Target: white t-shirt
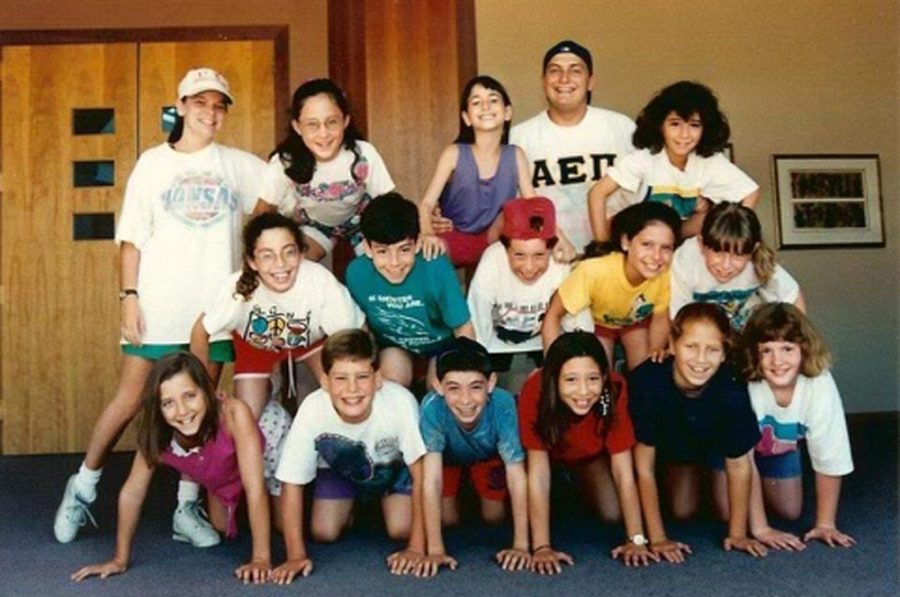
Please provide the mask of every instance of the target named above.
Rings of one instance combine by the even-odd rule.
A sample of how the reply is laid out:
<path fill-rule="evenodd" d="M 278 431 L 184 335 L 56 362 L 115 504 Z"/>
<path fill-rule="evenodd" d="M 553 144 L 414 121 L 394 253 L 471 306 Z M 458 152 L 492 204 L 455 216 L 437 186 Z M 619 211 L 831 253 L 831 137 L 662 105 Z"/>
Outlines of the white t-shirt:
<path fill-rule="evenodd" d="M 332 468 L 340 474 L 362 485 L 375 482 L 389 470 L 401 463 L 410 465 L 426 453 L 426 449 L 419 430 L 417 401 L 407 389 L 393 382 L 385 381 L 375 395 L 371 414 L 365 421 L 355 424 L 344 422 L 338 415 L 327 392 L 322 388 L 308 395 L 301 404 L 284 445 L 275 477 L 281 481 L 303 486 L 315 479 L 318 468 Z"/>
<path fill-rule="evenodd" d="M 210 335 L 235 331 L 250 345 L 261 350 L 277 351 L 308 348 L 326 336 L 344 329 L 361 327 L 364 322 L 363 314 L 353 301 L 345 287 L 324 267 L 317 263 L 303 259 L 300 263 L 296 281 L 292 288 L 282 293 L 272 291 L 261 282 L 248 301 L 234 291 L 241 272 L 234 273 L 222 286 L 204 314 L 203 326 Z"/>
<path fill-rule="evenodd" d="M 714 303 L 723 308 L 728 315 L 734 329 L 738 331 L 743 329 L 753 307 L 759 304 L 771 302 L 781 302 L 794 303 L 797 299 L 800 291 L 798 283 L 785 269 L 777 264 L 769 282 L 763 286 L 756 274 L 752 261 L 748 262 L 744 270 L 732 279 L 725 283 L 718 282 L 707 269 L 697 236 L 686 240 L 675 252 L 671 268 L 671 284 L 670 315 L 673 319 L 678 311 L 685 305 L 693 302 Z"/>
<path fill-rule="evenodd" d="M 189 153 L 178 152 L 165 143 L 145 151 L 138 160 L 128 180 L 123 206 L 116 233 L 116 243 L 131 242 L 140 252 L 138 283 L 139 300 L 146 327 L 143 339 L 144 344 L 177 344 L 189 342 L 191 328 L 203 307 L 214 295 L 222 283 L 240 264 L 242 217 L 253 208 L 265 168 L 264 162 L 252 154 L 233 148 L 212 143 L 200 151 Z"/>
<path fill-rule="evenodd" d="M 805 437 L 812 467 L 817 472 L 838 477 L 852 472 L 854 468 L 844 413 L 839 393 L 830 371 L 826 371 L 813 378 L 799 375 L 790 404 L 786 407 L 779 406 L 766 380 L 748 383 L 748 388 L 753 409 L 759 422 L 762 438 L 755 449 L 762 455 L 776 455 L 797 449 L 797 442 Z"/>
<path fill-rule="evenodd" d="M 570 272 L 570 266 L 551 260 L 546 272 L 531 285 L 526 284 L 517 277 L 510 268 L 506 249 L 501 242 L 495 242 L 485 250 L 469 286 L 468 304 L 477 339 L 491 353 L 515 353 L 542 350 L 540 331 L 544 316 L 553 294 Z M 593 331 L 594 325 L 589 309 L 584 309 L 575 316 L 566 315 L 563 319 L 563 327 L 566 332 L 577 329 Z"/>
<path fill-rule="evenodd" d="M 620 156 L 634 151 L 631 140 L 635 127 L 634 121 L 623 115 L 606 109 L 589 106 L 586 115 L 577 125 L 565 127 L 555 124 L 545 110 L 528 120 L 513 127 L 510 136 L 510 143 L 520 146 L 525 152 L 531 168 L 533 185 L 538 195 L 549 197 L 555 204 L 558 224 L 579 252 L 593 237 L 588 216 L 587 197 L 590 187 L 606 173 L 606 169 Z"/>
<path fill-rule="evenodd" d="M 758 189 L 758 185 L 723 154 L 717 153 L 709 157 L 703 157 L 691 152 L 683 171 L 673 165 L 664 150 L 654 154 L 647 149 L 641 149 L 621 157 L 609 170 L 608 174 L 618 185 L 629 192 L 612 196 L 607 206 L 607 216 L 611 217 L 629 205 L 646 200 L 662 202 L 676 209 L 683 218 L 690 216 L 696 209 L 696 204 L 701 195 L 714 203 L 727 202 L 740 202 L 745 196 Z"/>
<path fill-rule="evenodd" d="M 284 172 L 285 167 L 277 154 L 273 155 L 268 164 L 260 196 L 265 202 L 277 206 L 280 212 L 299 221 L 307 219 L 298 216 L 298 210 L 304 210 L 308 219 L 330 227 L 342 225 L 356 215 L 358 205 L 365 194 L 374 197 L 393 190 L 395 186 L 380 155 L 370 143 L 358 140 L 357 146 L 361 157 L 354 167 L 355 153 L 343 147 L 331 161 L 316 164 L 312 178 L 308 183 L 300 184 L 290 179 Z M 355 169 L 351 174 L 351 165 Z"/>

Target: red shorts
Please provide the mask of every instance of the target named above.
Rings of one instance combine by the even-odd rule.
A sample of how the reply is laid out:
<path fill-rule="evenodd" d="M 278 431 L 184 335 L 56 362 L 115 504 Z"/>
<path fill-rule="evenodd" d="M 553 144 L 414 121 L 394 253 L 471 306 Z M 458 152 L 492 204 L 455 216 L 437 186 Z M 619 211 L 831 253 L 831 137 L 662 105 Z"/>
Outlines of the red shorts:
<path fill-rule="evenodd" d="M 599 324 L 595 324 L 594 332 L 596 336 L 613 340 L 619 340 L 624 333 L 634 329 L 649 328 L 650 324 L 651 316 L 644 319 L 637 323 L 625 327 L 617 328 L 610 328 Z"/>
<path fill-rule="evenodd" d="M 239 334 L 233 331 L 232 336 L 235 353 L 235 363 L 234 376 L 243 375 L 247 376 L 260 375 L 269 376 L 276 364 L 290 357 L 294 360 L 300 360 L 310 352 L 321 346 L 324 342 L 324 338 L 307 347 L 288 350 L 273 351 L 256 348 L 242 339 Z"/>
<path fill-rule="evenodd" d="M 447 245 L 449 257 L 452 263 L 456 267 L 467 267 L 477 265 L 483 253 L 486 249 L 488 245 L 488 231 L 487 229 L 479 233 L 468 233 L 455 230 L 439 235 Z"/>
<path fill-rule="evenodd" d="M 505 465 L 499 457 L 490 460 L 474 463 L 467 467 L 447 465 L 443 466 L 443 497 L 455 497 L 458 493 L 461 485 L 463 469 L 467 468 L 469 476 L 476 491 L 480 497 L 487 500 L 500 501 L 505 500 L 508 494 L 506 483 L 506 472 Z"/>

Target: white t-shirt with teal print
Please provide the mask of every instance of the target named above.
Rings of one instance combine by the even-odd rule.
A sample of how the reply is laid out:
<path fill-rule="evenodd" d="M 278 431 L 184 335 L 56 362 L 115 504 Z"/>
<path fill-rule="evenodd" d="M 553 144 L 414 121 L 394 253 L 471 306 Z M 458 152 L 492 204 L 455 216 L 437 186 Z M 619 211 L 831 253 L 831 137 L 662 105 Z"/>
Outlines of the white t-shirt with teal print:
<path fill-rule="evenodd" d="M 672 319 L 684 305 L 694 302 L 718 304 L 727 313 L 734 329 L 738 331 L 743 329 L 753 307 L 759 304 L 771 302 L 782 302 L 793 303 L 797 300 L 800 290 L 798 283 L 785 269 L 777 264 L 771 279 L 767 284 L 762 285 L 755 271 L 751 260 L 737 276 L 725 283 L 719 283 L 707 269 L 697 236 L 685 241 L 674 254 L 671 269 L 671 285 L 670 314 Z"/>
<path fill-rule="evenodd" d="M 647 149 L 642 149 L 621 157 L 609 170 L 608 174 L 620 187 L 629 192 L 612 196 L 607 206 L 607 217 L 611 217 L 629 205 L 646 200 L 664 203 L 675 209 L 683 219 L 695 213 L 699 196 L 705 197 L 714 203 L 729 202 L 739 202 L 746 196 L 758 188 L 758 184 L 731 162 L 721 152 L 706 158 L 691 152 L 683 171 L 671 164 L 665 151 L 654 154 Z"/>

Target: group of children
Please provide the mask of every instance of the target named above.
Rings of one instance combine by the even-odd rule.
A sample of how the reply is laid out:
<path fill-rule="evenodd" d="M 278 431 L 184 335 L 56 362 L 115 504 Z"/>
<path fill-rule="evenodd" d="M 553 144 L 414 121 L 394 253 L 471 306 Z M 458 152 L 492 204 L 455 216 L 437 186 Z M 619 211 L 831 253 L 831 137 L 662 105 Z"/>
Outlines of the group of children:
<path fill-rule="evenodd" d="M 237 506 L 244 495 L 253 542 L 251 560 L 234 571 L 241 581 L 288 583 L 314 569 L 305 541 L 336 541 L 350 524 L 357 499 L 380 498 L 387 535 L 407 545 L 386 559 L 391 573 L 430 576 L 458 561 L 446 551 L 441 527 L 458 522 L 461 479 L 470 478 L 487 524 L 501 523 L 511 512 L 513 538 L 495 556 L 502 569 L 555 574 L 573 557 L 555 547 L 551 533 L 551 472 L 559 466 L 570 470 L 587 502 L 605 522 L 622 520 L 625 540 L 610 553 L 628 565 L 683 561 L 691 547 L 666 535 L 659 496 L 665 496 L 672 517 L 688 518 L 700 509 L 701 480 L 710 469 L 714 511 L 729 525 L 723 547 L 762 556 L 768 548 L 800 550 L 810 538 L 848 547 L 855 541 L 835 527 L 841 478 L 853 469 L 839 394 L 830 375 L 828 350 L 807 318 L 800 288 L 765 245 L 754 213 L 759 187 L 721 154 L 730 132 L 713 93 L 698 83 L 679 82 L 660 91 L 638 117 L 634 153 L 621 157 L 586 197 L 595 241 L 575 248 L 557 222 L 553 201 L 535 196 L 523 151 L 506 143 L 512 110 L 502 84 L 484 75 L 471 80 L 460 99 L 460 136 L 442 154 L 433 178 L 418 204 L 399 195 L 378 152 L 355 132 L 343 92 L 329 79 L 310 80 L 295 91 L 289 133 L 265 162 L 213 141 L 233 99 L 226 79 L 206 67 L 188 72 L 178 89 L 178 122 L 168 142 L 142 154 L 129 181 L 117 237 L 121 250 L 123 367 L 119 390 L 98 421 L 83 465 L 67 484 L 53 527 L 58 541 L 69 543 L 88 520 L 104 460 L 125 426 L 140 412 L 138 451 L 120 495 L 115 557 L 72 574 L 74 580 L 126 571 L 140 511 L 155 466 L 161 462 L 181 472 L 173 538 L 205 548 L 236 532 Z M 816 477 L 816 526 L 802 539 L 768 526 L 767 511 L 791 520 L 802 514 L 800 439 L 806 439 Z M 320 388 L 302 397 L 292 421 L 272 390 L 271 374 L 284 361 L 288 388 L 296 392 L 299 364 Z M 339 242 L 349 242 L 358 256 L 346 268 L 346 287 L 321 263 Z M 537 366 L 520 387 L 500 388 L 497 374 L 509 371 L 512 355 Z M 234 398 L 215 392 L 222 362 L 235 361 Z M 273 568 L 270 549 L 272 524 L 284 536 L 286 561 Z M 200 485 L 205 488 L 208 519 L 201 507 Z M 624 367 L 616 367 L 618 342 L 624 353 Z M 409 388 L 426 389 L 420 404 Z"/>

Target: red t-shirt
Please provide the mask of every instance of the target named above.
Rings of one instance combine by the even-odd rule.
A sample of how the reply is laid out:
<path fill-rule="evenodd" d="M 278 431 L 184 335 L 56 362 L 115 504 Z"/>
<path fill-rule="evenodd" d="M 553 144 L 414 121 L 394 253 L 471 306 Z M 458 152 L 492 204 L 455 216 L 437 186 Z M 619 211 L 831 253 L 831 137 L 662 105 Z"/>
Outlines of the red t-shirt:
<path fill-rule="evenodd" d="M 629 415 L 627 393 L 624 379 L 614 372 L 610 378 L 621 386 L 621 390 L 615 402 L 615 411 L 612 424 L 609 429 L 604 429 L 605 424 L 602 418 L 593 411 L 577 419 L 573 414 L 573 420 L 560 441 L 549 453 L 551 459 L 567 464 L 593 459 L 605 449 L 614 454 L 630 449 L 636 443 L 631 419 Z M 538 415 L 538 404 L 541 393 L 541 369 L 537 369 L 529 377 L 523 386 L 518 399 L 518 411 L 521 442 L 524 449 L 548 451 L 547 447 L 535 430 L 535 425 Z"/>

